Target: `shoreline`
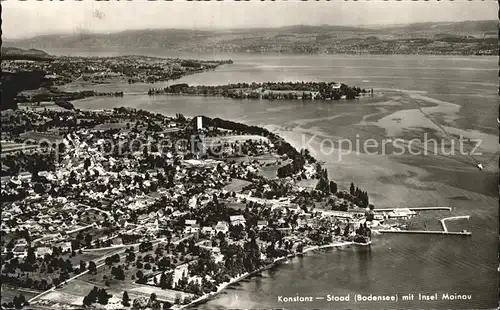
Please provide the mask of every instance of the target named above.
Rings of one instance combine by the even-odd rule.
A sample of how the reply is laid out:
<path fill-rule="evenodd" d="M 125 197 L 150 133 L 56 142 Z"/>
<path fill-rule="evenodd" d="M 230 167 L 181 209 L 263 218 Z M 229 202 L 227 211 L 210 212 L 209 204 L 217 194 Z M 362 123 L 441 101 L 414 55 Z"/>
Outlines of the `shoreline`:
<path fill-rule="evenodd" d="M 178 310 L 183 309 L 187 309 L 195 305 L 202 304 L 208 302 L 212 298 L 218 295 L 228 287 L 233 284 L 235 284 L 247 278 L 278 265 L 280 262 L 288 260 L 290 258 L 301 256 L 306 253 L 312 251 L 330 248 L 347 246 L 348 245 L 367 246 L 371 245 L 371 241 L 364 243 L 359 243 L 352 241 L 346 241 L 342 242 L 332 243 L 320 246 L 312 246 L 305 249 L 302 252 L 289 254 L 287 256 L 276 258 L 273 262 L 266 265 L 256 270 L 251 272 L 247 272 L 232 279 L 228 282 L 221 283 L 218 288 L 217 291 L 213 292 L 207 293 L 185 305 L 173 305 L 172 308 Z"/>
<path fill-rule="evenodd" d="M 140 92 L 142 93 L 123 93 L 126 95 L 146 95 L 150 97 L 160 96 L 171 97 L 196 97 L 219 98 L 237 100 L 242 100 L 257 101 L 261 100 L 268 101 L 331 101 L 335 102 L 344 101 L 353 101 L 357 99 L 366 98 L 371 98 L 375 95 L 367 92 L 359 95 L 354 98 L 350 99 L 343 97 L 339 99 L 326 98 L 324 99 L 314 99 L 306 98 L 308 99 L 300 98 L 278 98 L 274 99 L 266 98 L 258 97 L 260 98 L 253 98 L 247 97 L 235 98 L 227 96 L 219 95 L 201 94 L 179 93 L 163 93 L 149 94 Z M 100 97 L 105 97 L 104 95 Z"/>
<path fill-rule="evenodd" d="M 134 48 L 134 52 L 127 52 L 121 47 L 112 47 L 104 51 L 100 48 L 92 49 L 82 52 L 80 48 L 62 47 L 58 48 L 42 47 L 41 49 L 47 52 L 52 56 L 61 57 L 98 57 L 102 58 L 109 57 L 138 56 L 162 58 L 171 58 L 186 59 L 186 57 L 197 57 L 209 55 L 241 55 L 245 56 L 249 55 L 262 56 L 349 56 L 421 56 L 432 56 L 441 57 L 458 56 L 476 58 L 491 57 L 498 58 L 498 55 L 492 55 L 485 53 L 480 54 L 470 53 L 440 53 L 428 52 L 400 53 L 396 52 L 388 53 L 366 52 L 326 52 L 302 53 L 271 51 L 223 51 L 219 50 L 201 51 L 165 50 L 166 55 L 156 53 L 152 54 L 147 52 L 153 51 L 157 52 L 159 48 L 151 47 L 144 47 Z M 74 55 L 77 50 L 76 56 L 71 56 Z"/>

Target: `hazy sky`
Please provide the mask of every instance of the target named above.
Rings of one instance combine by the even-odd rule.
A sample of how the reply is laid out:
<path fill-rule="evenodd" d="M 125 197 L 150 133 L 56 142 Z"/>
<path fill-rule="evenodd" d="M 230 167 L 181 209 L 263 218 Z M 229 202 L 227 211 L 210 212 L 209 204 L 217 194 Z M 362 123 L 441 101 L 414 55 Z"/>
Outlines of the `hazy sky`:
<path fill-rule="evenodd" d="M 285 1 L 267 2 L 254 1 L 248 2 L 184 2 L 179 0 L 175 2 L 147 2 L 143 0 L 98 2 L 94 1 L 61 1 L 48 2 L 7 0 L 2 2 L 3 36 L 9 38 L 32 36 L 38 34 L 80 32 L 84 31 L 99 32 L 114 32 L 130 29 L 159 28 L 213 28 L 270 27 L 301 24 L 314 25 L 324 24 L 341 25 L 386 24 L 437 21 L 492 20 L 497 19 L 498 5 L 495 0 L 475 1 L 460 0 L 456 1 L 430 2 L 405 0 L 398 2 L 391 0 L 387 2 L 378 0 L 372 1 L 345 2 L 341 0 L 314 2 Z"/>

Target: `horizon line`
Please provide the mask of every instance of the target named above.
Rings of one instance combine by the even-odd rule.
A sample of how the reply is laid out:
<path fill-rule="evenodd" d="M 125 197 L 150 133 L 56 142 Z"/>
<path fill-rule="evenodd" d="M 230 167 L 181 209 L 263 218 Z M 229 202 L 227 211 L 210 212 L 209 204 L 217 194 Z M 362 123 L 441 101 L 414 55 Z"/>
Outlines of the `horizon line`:
<path fill-rule="evenodd" d="M 259 29 L 280 29 L 294 27 L 331 27 L 352 28 L 356 28 L 368 30 L 383 30 L 381 29 L 372 29 L 369 27 L 383 27 L 408 26 L 422 24 L 462 23 L 467 22 L 484 22 L 488 21 L 495 22 L 500 22 L 493 19 L 480 19 L 476 20 L 444 21 L 412 22 L 414 23 L 397 23 L 379 24 L 381 23 L 365 24 L 342 25 L 334 24 L 294 24 L 279 26 L 260 26 L 224 27 L 217 28 L 217 27 L 188 28 L 176 27 L 155 28 L 151 27 L 126 29 L 109 32 L 98 31 L 94 31 L 83 29 L 76 31 L 75 30 L 64 32 L 40 33 L 27 36 L 9 37 L 3 36 L 3 40 L 30 40 L 38 37 L 59 35 L 63 36 L 86 35 L 108 35 L 117 34 L 125 32 L 139 31 L 172 30 L 198 31 L 205 32 L 230 31 L 258 30 Z"/>

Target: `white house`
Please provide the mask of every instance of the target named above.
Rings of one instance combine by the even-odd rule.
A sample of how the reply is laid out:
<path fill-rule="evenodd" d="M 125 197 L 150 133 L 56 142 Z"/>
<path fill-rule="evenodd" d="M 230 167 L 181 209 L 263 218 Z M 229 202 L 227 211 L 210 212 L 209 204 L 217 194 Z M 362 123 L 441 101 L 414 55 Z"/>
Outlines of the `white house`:
<path fill-rule="evenodd" d="M 218 234 L 220 232 L 227 234 L 229 230 L 229 226 L 227 222 L 221 221 L 219 221 L 215 227 L 215 233 Z"/>
<path fill-rule="evenodd" d="M 236 215 L 234 216 L 230 216 L 230 221 L 233 226 L 241 225 L 245 226 L 246 222 L 244 216 L 242 215 Z"/>
<path fill-rule="evenodd" d="M 402 208 L 398 209 L 395 209 L 387 215 L 390 218 L 408 219 L 410 218 L 415 215 L 416 215 L 416 212 L 406 208 Z"/>
<path fill-rule="evenodd" d="M 202 227 L 201 232 L 204 234 L 211 236 L 215 235 L 215 230 L 211 227 L 207 226 L 203 226 L 205 227 Z"/>
<path fill-rule="evenodd" d="M 188 203 L 190 208 L 196 208 L 198 200 L 196 196 L 195 196 L 191 197 L 191 198 Z"/>
<path fill-rule="evenodd" d="M 35 252 L 36 257 L 42 257 L 42 258 L 47 254 L 52 255 L 53 252 L 51 248 L 43 246 L 44 247 L 38 247 Z"/>
<path fill-rule="evenodd" d="M 61 247 L 62 251 L 62 252 L 71 251 L 72 249 L 71 242 L 65 242 L 55 245 Z"/>
<path fill-rule="evenodd" d="M 340 90 L 341 88 L 341 84 L 338 84 L 336 83 L 331 85 L 332 90 Z"/>
<path fill-rule="evenodd" d="M 16 257 L 22 257 L 22 258 L 27 256 L 27 251 L 28 247 L 25 245 L 16 245 L 12 250 L 13 255 Z"/>
<path fill-rule="evenodd" d="M 184 232 L 187 233 L 195 233 L 200 231 L 200 227 L 196 220 L 185 220 L 185 225 Z"/>

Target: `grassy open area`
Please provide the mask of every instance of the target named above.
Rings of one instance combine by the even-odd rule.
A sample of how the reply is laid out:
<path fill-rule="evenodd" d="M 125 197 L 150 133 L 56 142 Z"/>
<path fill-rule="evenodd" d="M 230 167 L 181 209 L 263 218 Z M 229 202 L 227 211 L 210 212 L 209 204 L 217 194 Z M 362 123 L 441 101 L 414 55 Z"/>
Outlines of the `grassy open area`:
<path fill-rule="evenodd" d="M 317 179 L 303 179 L 305 180 L 298 181 L 297 184 L 298 186 L 311 189 L 316 187 L 315 186 L 317 185 L 318 181 Z"/>
<path fill-rule="evenodd" d="M 7 142 L 1 142 L 1 150 L 3 153 L 10 152 L 23 151 L 31 149 L 35 149 L 39 147 L 36 145 L 29 145 L 21 143 Z"/>
<path fill-rule="evenodd" d="M 82 252 L 80 255 L 79 252 L 75 252 L 75 257 L 70 254 L 66 254 L 61 256 L 64 260 L 69 259 L 74 266 L 76 265 L 76 266 L 81 262 L 79 261 L 84 261 L 87 265 L 88 266 L 89 261 L 94 261 L 106 255 L 111 253 L 117 250 L 109 250 L 105 251 L 101 251 L 101 253 L 97 252 L 99 251 L 93 252 Z"/>
<path fill-rule="evenodd" d="M 71 291 L 71 293 L 66 291 L 65 292 L 57 290 L 55 291 L 48 293 L 50 294 L 45 295 L 40 298 L 42 300 L 47 300 L 56 303 L 68 305 L 75 304 L 79 304 L 79 302 L 82 296 L 77 295 L 77 292 L 81 292 L 79 291 Z"/>
<path fill-rule="evenodd" d="M 16 287 L 16 288 L 2 284 L 1 289 L 1 303 L 7 303 L 12 301 L 15 296 L 19 296 L 21 294 L 28 300 L 33 297 L 41 293 L 41 291 L 30 289 Z"/>
<path fill-rule="evenodd" d="M 266 166 L 260 167 L 259 171 L 259 175 L 261 175 L 268 179 L 273 179 L 277 177 L 277 173 L 278 169 L 282 166 L 278 165 L 268 165 L 270 166 Z"/>
<path fill-rule="evenodd" d="M 96 130 L 100 130 L 117 129 L 123 129 L 127 127 L 127 123 L 129 123 L 131 127 L 134 124 L 131 122 L 120 122 L 118 123 L 108 123 L 100 124 L 94 127 Z"/>
<path fill-rule="evenodd" d="M 174 301 L 177 294 L 192 296 L 189 294 L 170 290 L 162 290 L 161 288 L 151 285 L 136 283 L 139 278 L 139 273 L 144 274 L 141 277 L 147 281 L 154 275 L 160 273 L 160 268 L 154 258 L 159 255 L 168 259 L 175 265 L 190 261 L 197 258 L 191 254 L 186 254 L 182 255 L 180 252 L 173 250 L 168 250 L 161 244 L 162 250 L 157 252 L 158 244 L 150 250 L 145 252 L 136 252 L 134 261 L 128 263 L 125 257 L 129 254 L 122 254 L 118 263 L 114 263 L 113 266 L 104 265 L 98 268 L 96 275 L 88 273 L 80 277 L 76 283 L 71 285 L 80 285 L 81 287 L 74 289 L 84 290 L 86 295 L 94 286 L 107 288 L 109 293 L 115 294 L 114 292 L 122 294 L 126 290 L 129 294 L 134 292 L 138 296 L 149 297 L 152 292 L 156 293 L 159 299 Z M 113 267 L 122 266 L 124 273 L 124 280 L 117 280 L 111 272 Z M 66 286 L 61 291 L 67 291 Z M 67 292 L 73 292 L 71 289 Z"/>
<path fill-rule="evenodd" d="M 28 132 L 20 134 L 21 139 L 29 139 L 37 141 L 46 140 L 50 141 L 51 142 L 56 142 L 62 139 L 62 136 L 55 133 L 47 132 L 38 132 L 30 131 L 32 132 Z"/>
<path fill-rule="evenodd" d="M 246 203 L 238 202 L 232 202 L 228 204 L 228 207 L 236 210 L 245 210 L 246 206 Z"/>
<path fill-rule="evenodd" d="M 42 102 L 38 105 L 33 103 L 19 103 L 18 107 L 21 109 L 27 110 L 38 111 L 45 110 L 45 109 L 53 111 L 68 111 L 68 110 L 57 105 L 53 102 Z"/>
<path fill-rule="evenodd" d="M 226 186 L 224 189 L 230 192 L 234 191 L 235 192 L 240 192 L 242 189 L 243 188 L 249 184 L 251 184 L 251 182 L 245 180 L 237 179 L 232 179 L 230 183 L 231 184 L 226 185 Z"/>

